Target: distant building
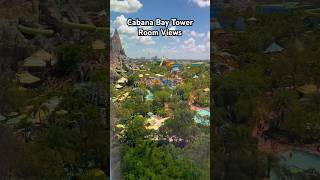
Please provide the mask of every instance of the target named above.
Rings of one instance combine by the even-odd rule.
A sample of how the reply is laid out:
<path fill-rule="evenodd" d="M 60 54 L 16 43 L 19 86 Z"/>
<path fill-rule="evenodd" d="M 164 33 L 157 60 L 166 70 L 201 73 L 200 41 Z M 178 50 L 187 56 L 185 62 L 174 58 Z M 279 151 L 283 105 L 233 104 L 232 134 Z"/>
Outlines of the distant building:
<path fill-rule="evenodd" d="M 167 60 L 169 59 L 162 58 L 160 65 L 161 66 L 163 67 L 164 66 L 171 69 L 176 63 L 176 61 L 172 60 Z"/>
<path fill-rule="evenodd" d="M 285 49 L 276 43 L 274 42 L 263 52 L 266 53 L 276 53 L 281 52 Z"/>
<path fill-rule="evenodd" d="M 160 59 L 156 56 L 155 56 L 150 59 L 156 61 Z"/>

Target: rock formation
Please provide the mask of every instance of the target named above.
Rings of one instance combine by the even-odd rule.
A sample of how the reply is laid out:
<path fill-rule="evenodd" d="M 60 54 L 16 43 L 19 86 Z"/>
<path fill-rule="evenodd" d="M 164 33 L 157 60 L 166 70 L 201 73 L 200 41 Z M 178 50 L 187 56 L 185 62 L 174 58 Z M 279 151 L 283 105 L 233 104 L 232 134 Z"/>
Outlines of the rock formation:
<path fill-rule="evenodd" d="M 123 62 L 127 57 L 121 44 L 121 40 L 118 32 L 117 29 L 116 29 L 113 36 L 112 37 L 110 43 L 110 65 L 111 69 L 121 69 L 123 66 Z"/>
<path fill-rule="evenodd" d="M 91 20 L 87 17 L 85 12 L 82 10 L 81 6 L 85 6 L 86 5 L 85 1 L 81 1 L 82 3 L 80 7 L 79 0 L 66 0 L 62 1 L 48 0 L 0 0 L 0 65 L 1 69 L 15 69 L 17 63 L 30 55 L 37 49 L 42 48 L 52 52 L 54 45 L 69 41 L 77 41 L 87 34 L 87 32 L 82 32 L 78 29 L 69 30 L 64 27 L 63 22 L 63 18 L 73 23 L 77 23 L 92 24 Z M 35 35 L 24 34 L 21 30 L 21 26 L 38 30 L 50 30 L 54 32 L 54 34 L 47 37 Z"/>

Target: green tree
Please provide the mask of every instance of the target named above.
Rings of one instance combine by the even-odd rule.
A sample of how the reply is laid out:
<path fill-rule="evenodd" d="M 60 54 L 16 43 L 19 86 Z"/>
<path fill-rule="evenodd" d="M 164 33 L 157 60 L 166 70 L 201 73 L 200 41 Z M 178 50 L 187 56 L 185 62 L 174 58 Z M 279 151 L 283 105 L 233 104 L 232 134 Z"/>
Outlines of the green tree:
<path fill-rule="evenodd" d="M 176 142 L 181 141 L 185 143 L 192 141 L 197 134 L 198 133 L 198 129 L 193 119 L 195 113 L 189 110 L 188 104 L 185 102 L 179 102 L 176 107 L 173 107 L 173 115 L 172 119 L 170 119 L 166 120 L 164 125 L 163 128 L 162 126 L 160 131 L 163 133 L 160 135 L 167 139 L 171 137 L 175 136 L 174 142 L 175 141 Z"/>
<path fill-rule="evenodd" d="M 66 44 L 59 45 L 56 50 L 57 58 L 58 59 L 57 66 L 58 72 L 62 74 L 60 75 L 66 75 L 72 72 L 78 68 L 79 63 L 80 63 L 84 60 L 87 55 L 89 51 L 85 46 L 75 44 L 65 43 Z"/>

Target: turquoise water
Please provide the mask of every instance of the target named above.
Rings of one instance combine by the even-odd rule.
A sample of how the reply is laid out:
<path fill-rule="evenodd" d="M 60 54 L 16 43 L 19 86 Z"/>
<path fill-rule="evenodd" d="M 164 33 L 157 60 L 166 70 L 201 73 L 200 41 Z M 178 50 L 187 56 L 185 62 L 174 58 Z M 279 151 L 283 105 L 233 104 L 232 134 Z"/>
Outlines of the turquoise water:
<path fill-rule="evenodd" d="M 147 90 L 147 94 L 148 93 L 145 98 L 146 98 L 147 101 L 152 101 L 154 97 L 153 93 L 149 90 Z"/>
<path fill-rule="evenodd" d="M 302 169 L 307 169 L 314 168 L 318 171 L 320 171 L 320 156 L 315 155 L 304 151 L 297 150 L 293 150 L 292 152 L 291 150 L 292 156 L 290 159 L 290 152 L 287 152 L 282 155 L 285 159 L 284 160 L 285 164 L 290 167 L 291 166 L 296 166 Z"/>
<path fill-rule="evenodd" d="M 202 109 L 201 110 L 197 110 L 197 112 L 193 119 L 194 119 L 196 123 L 199 123 L 203 125 L 209 126 L 210 124 L 210 111 Z"/>
<path fill-rule="evenodd" d="M 318 171 L 320 171 L 320 156 L 316 155 L 300 150 L 293 150 L 288 152 L 287 152 L 280 155 L 281 158 L 280 163 L 285 165 L 290 169 L 302 169 L 300 170 L 314 169 Z M 271 175 L 270 180 L 277 180 L 279 179 L 271 170 Z M 290 158 L 290 154 L 291 152 L 292 156 Z"/>

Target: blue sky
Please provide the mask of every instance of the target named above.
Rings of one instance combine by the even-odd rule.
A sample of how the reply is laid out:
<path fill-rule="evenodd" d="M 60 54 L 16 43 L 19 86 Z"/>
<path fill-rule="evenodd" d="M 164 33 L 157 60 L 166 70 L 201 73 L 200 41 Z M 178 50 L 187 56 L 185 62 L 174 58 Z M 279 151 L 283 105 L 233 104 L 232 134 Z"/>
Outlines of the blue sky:
<path fill-rule="evenodd" d="M 134 58 L 145 57 L 149 58 L 154 56 L 171 58 L 176 59 L 209 59 L 210 53 L 210 44 L 209 34 L 210 26 L 210 0 L 120 0 L 111 0 L 111 15 L 110 19 L 111 23 L 111 32 L 112 34 L 117 27 L 123 46 L 128 57 Z M 166 19 L 177 18 L 183 20 L 194 20 L 194 25 L 185 27 L 181 26 L 173 27 L 170 24 L 169 28 L 180 30 L 183 30 L 183 36 L 171 37 L 166 37 L 162 36 L 156 37 L 142 37 L 137 36 L 137 27 L 130 27 L 126 25 L 127 18 L 154 20 L 157 18 Z M 144 29 L 158 29 L 158 27 L 147 27 Z"/>

